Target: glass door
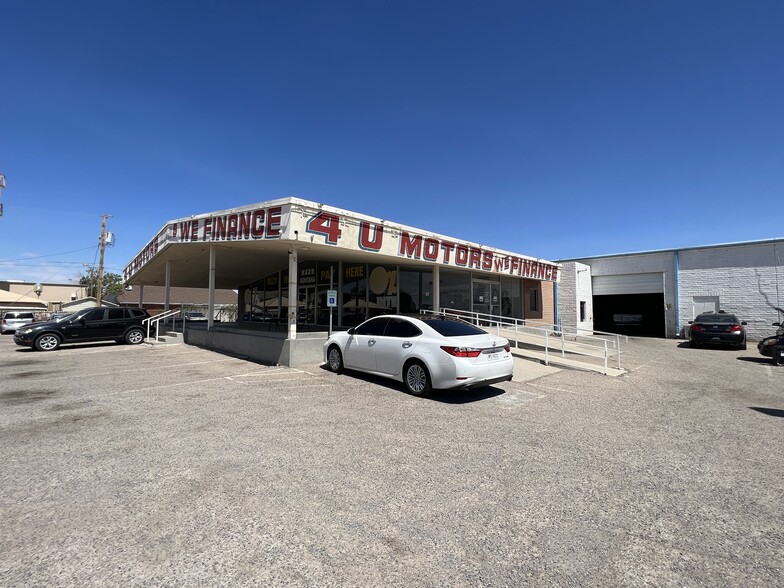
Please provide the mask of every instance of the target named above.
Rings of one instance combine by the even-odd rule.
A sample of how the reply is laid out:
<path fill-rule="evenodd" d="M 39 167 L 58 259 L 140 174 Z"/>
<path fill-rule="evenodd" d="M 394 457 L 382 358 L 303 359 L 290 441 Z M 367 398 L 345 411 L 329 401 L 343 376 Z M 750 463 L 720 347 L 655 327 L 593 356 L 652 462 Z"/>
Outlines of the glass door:
<path fill-rule="evenodd" d="M 473 312 L 489 315 L 496 315 L 500 314 L 499 283 L 486 280 L 481 280 L 475 279 L 473 282 L 473 303 L 472 308 Z M 480 324 L 486 322 L 487 317 L 479 316 Z"/>
<path fill-rule="evenodd" d="M 316 288 L 312 286 L 299 288 L 297 315 L 297 324 L 306 325 L 311 325 L 315 324 L 316 314 Z"/>

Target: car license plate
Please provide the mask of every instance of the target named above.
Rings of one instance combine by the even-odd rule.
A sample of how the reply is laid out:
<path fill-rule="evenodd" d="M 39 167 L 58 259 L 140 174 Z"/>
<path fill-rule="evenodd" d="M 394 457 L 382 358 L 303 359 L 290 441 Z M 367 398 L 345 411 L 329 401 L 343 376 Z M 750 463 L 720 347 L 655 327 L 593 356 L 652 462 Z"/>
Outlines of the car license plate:
<path fill-rule="evenodd" d="M 492 353 L 488 355 L 488 361 L 494 361 L 499 359 L 499 353 Z"/>

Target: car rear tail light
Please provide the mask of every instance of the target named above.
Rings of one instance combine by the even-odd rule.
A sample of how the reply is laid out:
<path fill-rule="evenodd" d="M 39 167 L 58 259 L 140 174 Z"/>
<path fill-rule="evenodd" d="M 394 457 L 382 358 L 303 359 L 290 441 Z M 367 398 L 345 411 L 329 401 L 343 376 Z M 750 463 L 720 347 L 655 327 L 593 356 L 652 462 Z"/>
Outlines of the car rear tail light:
<path fill-rule="evenodd" d="M 735 333 L 743 332 L 742 331 L 742 327 L 739 325 L 734 325 L 730 328 L 730 332 Z"/>
<path fill-rule="evenodd" d="M 441 346 L 441 349 L 453 356 L 458 357 L 468 357 L 470 358 L 480 356 L 481 350 L 476 348 L 468 347 L 461 347 Z"/>
<path fill-rule="evenodd" d="M 700 331 L 704 330 L 702 326 L 700 325 L 696 325 L 696 324 L 691 326 L 691 330 L 694 331 Z"/>
<path fill-rule="evenodd" d="M 507 344 L 504 348 L 504 349 L 506 352 L 510 352 L 511 348 L 510 344 Z"/>

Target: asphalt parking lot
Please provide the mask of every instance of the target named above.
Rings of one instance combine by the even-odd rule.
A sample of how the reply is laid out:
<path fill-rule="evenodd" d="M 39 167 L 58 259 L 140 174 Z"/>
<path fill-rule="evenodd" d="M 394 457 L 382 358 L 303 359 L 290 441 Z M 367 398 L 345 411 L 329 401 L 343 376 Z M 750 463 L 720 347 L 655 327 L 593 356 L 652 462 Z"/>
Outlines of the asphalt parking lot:
<path fill-rule="evenodd" d="M 318 366 L 301 369 L 264 366 L 185 345 L 159 346 L 83 345 L 45 353 L 19 348 L 8 335 L 0 337 L 0 481 L 0 586 L 784 586 L 784 371 L 750 350 L 690 349 L 673 340 L 630 340 L 623 358 L 630 374 L 616 378 L 581 371 L 561 371 L 470 392 L 440 393 L 427 400 L 407 396 L 397 384 L 373 378 L 331 374 Z"/>

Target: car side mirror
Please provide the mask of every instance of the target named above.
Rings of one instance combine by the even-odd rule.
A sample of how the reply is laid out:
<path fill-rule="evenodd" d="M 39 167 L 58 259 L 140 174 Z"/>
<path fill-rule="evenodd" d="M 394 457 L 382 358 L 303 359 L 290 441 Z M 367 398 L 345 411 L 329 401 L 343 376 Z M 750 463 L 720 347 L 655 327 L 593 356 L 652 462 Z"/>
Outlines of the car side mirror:
<path fill-rule="evenodd" d="M 779 322 L 774 322 L 773 321 L 772 326 L 781 326 L 781 323 Z"/>
<path fill-rule="evenodd" d="M 688 324 L 693 324 L 693 321 L 688 321 Z"/>
<path fill-rule="evenodd" d="M 744 326 L 748 324 L 747 321 L 741 321 L 741 325 L 745 325 Z"/>
<path fill-rule="evenodd" d="M 347 332 L 349 335 L 353 335 L 355 331 L 356 330 L 352 327 L 347 330 Z"/>

